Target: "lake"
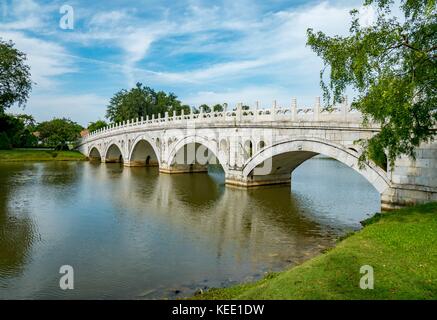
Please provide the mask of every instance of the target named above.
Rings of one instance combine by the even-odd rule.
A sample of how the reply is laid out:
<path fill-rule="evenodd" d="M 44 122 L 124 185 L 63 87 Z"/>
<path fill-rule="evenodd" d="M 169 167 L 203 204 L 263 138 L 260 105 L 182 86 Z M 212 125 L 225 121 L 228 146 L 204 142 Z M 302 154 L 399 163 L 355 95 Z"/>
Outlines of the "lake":
<path fill-rule="evenodd" d="M 292 186 L 273 186 L 244 190 L 224 186 L 224 173 L 218 167 L 210 167 L 209 173 L 169 175 L 159 174 L 157 168 L 129 168 L 116 164 L 105 164 L 85 162 L 0 162 L 0 299 L 142 299 L 175 298 L 189 296 L 197 290 L 231 285 L 243 281 L 254 281 L 273 271 L 278 271 L 306 260 L 335 245 L 336 239 L 349 232 L 360 228 L 360 221 L 380 210 L 380 195 L 361 175 L 335 160 L 317 157 L 307 161 L 292 173 Z M 74 290 L 61 290 L 59 285 L 61 265 L 71 265 L 74 270 Z"/>

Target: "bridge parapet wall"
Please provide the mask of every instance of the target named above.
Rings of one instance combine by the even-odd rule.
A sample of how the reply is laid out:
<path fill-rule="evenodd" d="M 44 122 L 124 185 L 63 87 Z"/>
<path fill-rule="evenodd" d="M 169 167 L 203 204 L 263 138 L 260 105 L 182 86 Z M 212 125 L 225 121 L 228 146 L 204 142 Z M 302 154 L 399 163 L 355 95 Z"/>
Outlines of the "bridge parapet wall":
<path fill-rule="evenodd" d="M 138 118 L 112 124 L 104 128 L 95 131 L 82 138 L 79 144 L 84 143 L 88 140 L 110 133 L 121 132 L 133 127 L 140 127 L 146 129 L 181 126 L 194 126 L 215 124 L 216 125 L 227 125 L 239 123 L 241 124 L 248 123 L 254 125 L 268 122 L 273 123 L 295 123 L 301 125 L 310 125 L 316 122 L 334 123 L 336 122 L 353 124 L 360 126 L 362 122 L 362 117 L 361 113 L 351 109 L 347 101 L 341 105 L 322 109 L 320 103 L 320 98 L 316 98 L 316 102 L 314 106 L 302 106 L 298 107 L 295 98 L 289 107 L 279 107 L 275 101 L 271 108 L 259 108 L 258 102 L 252 109 L 245 109 L 241 103 L 237 104 L 234 110 L 226 110 L 218 112 L 213 111 L 205 113 L 202 110 L 198 113 L 193 113 L 185 114 L 183 110 L 179 115 L 175 113 L 170 115 L 166 112 L 165 114 L 161 115 L 143 118 Z"/>

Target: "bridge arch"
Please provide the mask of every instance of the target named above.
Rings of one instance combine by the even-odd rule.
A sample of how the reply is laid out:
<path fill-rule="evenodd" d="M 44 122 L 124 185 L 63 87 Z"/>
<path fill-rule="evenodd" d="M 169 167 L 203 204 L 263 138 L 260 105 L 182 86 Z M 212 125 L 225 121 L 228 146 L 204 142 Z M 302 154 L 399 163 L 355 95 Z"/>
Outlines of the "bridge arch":
<path fill-rule="evenodd" d="M 291 174 L 292 171 L 305 161 L 319 154 L 327 156 L 337 160 L 345 164 L 364 176 L 375 189 L 381 194 L 390 187 L 390 180 L 385 171 L 372 162 L 365 163 L 361 169 L 358 163 L 359 154 L 337 143 L 317 138 L 300 137 L 279 142 L 269 146 L 257 152 L 253 157 L 246 161 L 243 167 L 243 177 L 249 177 L 257 173 L 255 168 L 262 168 L 263 163 L 266 169 L 271 169 L 269 174 L 274 174 L 278 175 L 285 174 Z M 268 160 L 272 160 L 270 164 Z"/>
<path fill-rule="evenodd" d="M 198 152 L 197 147 L 201 147 L 207 150 L 213 154 L 208 156 L 214 156 L 217 161 L 222 167 L 226 175 L 227 172 L 227 161 L 226 157 L 222 151 L 221 153 L 218 141 L 208 139 L 200 136 L 192 136 L 188 136 L 181 139 L 174 143 L 169 151 L 168 156 L 166 160 L 167 165 L 171 167 L 175 163 L 177 155 L 185 148 L 190 145 L 194 145 L 196 153 Z"/>
<path fill-rule="evenodd" d="M 87 157 L 92 161 L 101 160 L 102 156 L 101 157 L 101 153 L 98 147 L 94 145 L 89 148 L 89 151 Z"/>
<path fill-rule="evenodd" d="M 105 154 L 105 162 L 119 162 L 123 163 L 125 159 L 125 158 L 122 151 L 123 149 L 118 143 L 114 142 L 109 142 Z"/>
<path fill-rule="evenodd" d="M 143 134 L 135 138 L 132 142 L 132 146 L 129 152 L 128 159 L 130 165 L 135 166 L 160 166 L 161 161 L 160 160 L 160 154 L 159 150 L 151 137 Z"/>

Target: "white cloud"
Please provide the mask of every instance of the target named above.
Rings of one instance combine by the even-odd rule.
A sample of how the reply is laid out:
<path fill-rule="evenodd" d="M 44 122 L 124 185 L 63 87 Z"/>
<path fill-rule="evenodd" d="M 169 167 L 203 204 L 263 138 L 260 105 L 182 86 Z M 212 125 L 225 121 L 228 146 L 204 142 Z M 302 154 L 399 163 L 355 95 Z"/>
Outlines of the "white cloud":
<path fill-rule="evenodd" d="M 316 55 L 306 45 L 306 30 L 311 27 L 317 30 L 322 30 L 329 34 L 343 34 L 347 32 L 350 20 L 349 12 L 352 7 L 338 6 L 333 6 L 326 2 L 313 6 L 307 6 L 265 15 L 257 20 L 250 18 L 246 21 L 238 20 L 238 13 L 228 19 L 217 19 L 220 12 L 216 10 L 202 11 L 206 17 L 202 18 L 204 31 L 217 28 L 222 29 L 237 25 L 238 32 L 242 32 L 242 37 L 236 40 L 219 43 L 202 45 L 199 41 L 199 37 L 194 37 L 193 42 L 185 42 L 182 47 L 176 48 L 177 54 L 185 54 L 195 52 L 208 52 L 218 54 L 226 58 L 229 62 L 222 62 L 180 72 L 157 72 L 152 79 L 162 83 L 181 83 L 186 82 L 207 84 L 233 80 L 262 75 L 267 75 L 272 78 L 282 78 L 288 75 L 317 77 L 316 81 L 318 87 L 318 76 L 320 68 Z M 199 20 L 189 19 L 196 22 L 188 22 L 179 26 L 178 30 L 169 30 L 169 34 L 190 33 L 203 28 Z M 304 73 L 301 69 L 302 64 L 307 67 Z M 234 24 L 233 19 L 239 23 Z"/>
<path fill-rule="evenodd" d="M 67 95 L 52 93 L 54 94 L 32 95 L 26 108 L 22 110 L 15 107 L 11 111 L 14 113 L 29 113 L 35 115 L 37 121 L 45 121 L 54 118 L 61 118 L 65 117 L 77 122 L 86 127 L 89 121 L 94 121 L 97 119 L 103 119 L 106 111 L 106 106 L 109 100 L 107 97 L 103 97 L 93 94 L 77 94 Z"/>
<path fill-rule="evenodd" d="M 287 106 L 292 96 L 297 96 L 299 101 L 312 105 L 315 96 L 320 94 L 319 77 L 321 61 L 306 45 L 306 31 L 309 27 L 331 34 L 344 34 L 348 32 L 350 21 L 349 12 L 357 3 L 328 1 L 296 7 L 285 8 L 281 11 L 262 12 L 258 5 L 250 1 L 237 1 L 225 0 L 222 5 L 208 5 L 190 0 L 185 8 L 166 8 L 144 18 L 139 10 L 126 8 L 118 10 L 97 11 L 91 7 L 75 10 L 75 15 L 81 22 L 73 32 L 61 32 L 47 29 L 46 12 L 55 8 L 55 3 L 43 8 L 31 0 L 14 1 L 14 15 L 20 18 L 0 26 L 1 36 L 13 39 L 19 49 L 27 53 L 32 70 L 33 79 L 39 84 L 35 87 L 37 98 L 32 97 L 29 110 L 37 110 L 45 119 L 49 114 L 47 110 L 51 110 L 57 115 L 71 114 L 76 116 L 97 118 L 104 115 L 106 100 L 92 94 L 87 95 L 79 94 L 80 106 L 69 101 L 72 97 L 59 94 L 58 77 L 71 72 L 77 72 L 82 62 L 99 64 L 109 74 L 115 71 L 125 75 L 126 86 L 131 86 L 138 80 L 155 87 L 173 87 L 182 91 L 173 90 L 186 102 L 197 105 L 203 103 L 213 104 L 225 101 L 235 103 L 242 100 L 250 105 L 257 99 L 269 106 L 274 98 Z M 160 63 L 155 67 L 142 68 L 141 64 L 147 57 L 154 45 L 161 45 L 163 55 L 183 59 L 185 55 L 203 53 L 213 56 L 212 63 L 196 62 L 185 65 L 181 62 L 174 66 L 166 66 L 166 70 L 161 70 Z M 104 50 L 108 47 L 112 52 L 104 59 L 76 56 L 67 49 L 70 41 L 85 52 L 95 49 Z M 35 31 L 36 29 L 51 37 L 49 41 L 23 30 Z M 371 22 L 372 12 L 363 13 L 363 21 Z M 68 105 L 66 109 L 55 105 Z M 72 91 L 77 90 L 72 83 Z M 40 89 L 46 90 L 42 96 Z M 90 110 L 95 107 L 98 113 Z M 95 85 L 105 86 L 103 82 Z M 43 107 L 47 103 L 52 107 Z M 81 110 L 82 115 L 74 110 Z"/>
<path fill-rule="evenodd" d="M 234 89 L 230 89 L 218 91 L 201 91 L 182 97 L 183 102 L 190 105 L 198 106 L 205 103 L 209 105 L 221 104 L 226 102 L 231 109 L 238 103 L 242 103 L 254 107 L 257 100 L 260 108 L 270 108 L 275 100 L 280 107 L 290 107 L 292 98 L 298 98 L 298 102 L 299 106 L 312 106 L 317 95 L 302 95 L 296 96 L 296 92 L 293 92 L 291 88 L 286 88 L 278 86 L 248 86 L 236 90 Z"/>
<path fill-rule="evenodd" d="M 62 46 L 57 43 L 27 36 L 21 32 L 2 32 L 2 37 L 5 39 L 12 40 L 19 50 L 26 53 L 32 77 L 32 81 L 36 82 L 35 89 L 43 89 L 41 90 L 53 89 L 57 83 L 55 77 L 76 71 L 73 63 L 73 59 L 69 58 L 67 50 Z"/>

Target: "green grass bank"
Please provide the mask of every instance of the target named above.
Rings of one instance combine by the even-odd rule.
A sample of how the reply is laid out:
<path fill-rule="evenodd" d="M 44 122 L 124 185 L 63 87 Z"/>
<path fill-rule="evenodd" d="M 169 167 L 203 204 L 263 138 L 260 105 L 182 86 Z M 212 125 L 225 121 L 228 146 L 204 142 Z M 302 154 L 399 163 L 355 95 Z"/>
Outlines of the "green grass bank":
<path fill-rule="evenodd" d="M 241 284 L 233 287 L 218 289 L 211 289 L 202 294 L 193 297 L 193 299 L 437 299 L 437 202 L 380 214 L 364 222 L 364 228 L 338 243 L 336 247 L 317 257 L 283 272 L 270 274 L 258 282 Z M 374 289 L 361 289 L 359 285 L 360 279 L 365 274 L 360 274 L 360 268 L 363 264 L 373 266 L 374 274 Z"/>
<path fill-rule="evenodd" d="M 10 150 L 0 150 L 0 161 L 81 161 L 88 159 L 78 151 L 56 151 L 52 150 L 32 149 L 14 149 Z"/>

